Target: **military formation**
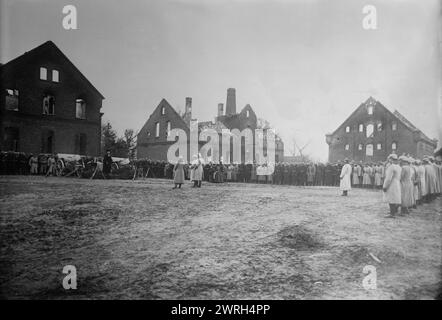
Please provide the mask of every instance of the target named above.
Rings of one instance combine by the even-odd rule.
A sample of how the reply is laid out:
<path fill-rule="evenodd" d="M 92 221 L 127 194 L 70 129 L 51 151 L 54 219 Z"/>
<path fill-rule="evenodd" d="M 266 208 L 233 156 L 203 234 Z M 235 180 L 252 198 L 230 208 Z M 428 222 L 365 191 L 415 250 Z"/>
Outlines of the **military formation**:
<path fill-rule="evenodd" d="M 400 156 L 393 154 L 388 157 L 387 162 L 357 162 L 346 159 L 342 162 L 332 163 L 283 163 L 259 165 L 255 163 L 241 164 L 206 163 L 198 156 L 194 156 L 189 164 L 181 158 L 178 164 L 172 164 L 165 161 L 156 161 L 148 159 L 132 160 L 127 168 L 131 171 L 125 176 L 134 178 L 139 177 L 171 179 L 175 182 L 175 188 L 181 188 L 187 179 L 191 181 L 193 187 L 202 187 L 202 181 L 213 183 L 235 182 L 240 183 L 255 183 L 300 186 L 340 186 L 344 197 L 354 187 L 374 189 L 382 189 L 385 201 L 389 204 L 390 210 L 388 217 L 407 214 L 421 204 L 430 202 L 440 196 L 442 183 L 442 162 L 431 156 L 427 156 L 420 160 L 404 154 Z M 8 174 L 55 175 L 57 155 L 49 154 L 29 154 L 14 152 L 0 152 L 0 175 Z M 112 158 L 109 152 L 105 155 L 103 170 L 104 178 L 117 177 L 110 174 Z"/>
<path fill-rule="evenodd" d="M 58 159 L 56 155 L 50 154 L 28 154 L 20 152 L 0 152 L 0 175 L 16 174 L 23 175 L 29 174 L 36 175 L 55 175 L 56 163 Z"/>
<path fill-rule="evenodd" d="M 390 211 L 386 216 L 393 219 L 398 215 L 406 215 L 423 203 L 429 203 L 440 197 L 442 184 L 442 162 L 431 156 L 425 156 L 422 160 L 403 155 L 398 157 L 395 153 L 388 156 L 385 172 L 385 178 L 383 184 L 383 194 L 385 202 L 389 203 Z"/>

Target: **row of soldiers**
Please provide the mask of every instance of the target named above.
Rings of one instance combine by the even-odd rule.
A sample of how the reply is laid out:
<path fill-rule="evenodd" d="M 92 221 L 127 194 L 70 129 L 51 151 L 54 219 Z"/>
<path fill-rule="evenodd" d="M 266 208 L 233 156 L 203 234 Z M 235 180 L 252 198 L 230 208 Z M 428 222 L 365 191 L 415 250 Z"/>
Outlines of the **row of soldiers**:
<path fill-rule="evenodd" d="M 442 162 L 431 156 L 426 156 L 421 160 L 403 155 L 399 157 L 395 154 L 391 154 L 388 158 L 388 162 L 385 173 L 385 179 L 383 184 L 384 200 L 390 205 L 390 211 L 387 217 L 394 218 L 398 213 L 400 207 L 400 214 L 403 215 L 409 214 L 411 210 L 422 204 L 433 201 L 441 195 L 442 187 Z"/>
<path fill-rule="evenodd" d="M 57 156 L 52 154 L 28 154 L 20 152 L 5 152 L 1 151 L 0 154 L 0 175 L 25 175 L 29 174 L 34 175 L 47 175 L 51 174 L 55 175 L 55 165 L 57 161 Z"/>
<path fill-rule="evenodd" d="M 340 181 L 340 174 L 343 164 L 339 162 L 335 164 L 309 163 L 298 163 L 294 164 L 286 163 L 277 163 L 276 165 L 266 164 L 260 166 L 255 163 L 227 164 L 210 162 L 203 165 L 203 181 L 219 183 L 226 182 L 263 183 L 282 185 L 311 186 L 338 186 Z M 352 187 L 367 187 L 365 188 L 381 187 L 385 170 L 383 164 L 361 164 L 353 164 L 355 176 L 352 182 Z M 173 179 L 173 165 L 163 161 L 153 161 L 144 159 L 136 161 L 136 165 L 142 176 L 153 178 L 162 178 Z M 183 163 L 185 179 L 190 179 L 191 171 L 191 164 Z M 262 175 L 259 170 L 266 166 L 270 171 L 264 170 Z M 267 175 L 266 172 L 273 172 Z"/>

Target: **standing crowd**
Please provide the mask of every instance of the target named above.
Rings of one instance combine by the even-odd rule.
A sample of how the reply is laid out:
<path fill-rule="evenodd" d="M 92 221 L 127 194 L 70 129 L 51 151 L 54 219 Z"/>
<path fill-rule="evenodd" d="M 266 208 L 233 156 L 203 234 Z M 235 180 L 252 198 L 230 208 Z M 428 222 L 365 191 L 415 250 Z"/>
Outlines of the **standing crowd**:
<path fill-rule="evenodd" d="M 441 195 L 442 177 L 442 168 L 441 161 L 437 161 L 433 156 L 427 156 L 420 160 L 403 155 L 399 157 L 395 154 L 391 154 L 388 159 L 383 186 L 384 196 L 385 201 L 389 203 L 390 211 L 387 217 L 394 218 L 397 214 L 404 215 L 409 214 L 411 210 L 424 203 L 432 202 Z"/>
<path fill-rule="evenodd" d="M 385 167 L 381 164 L 371 166 L 351 165 L 349 160 L 345 158 L 345 164 L 341 170 L 340 179 L 340 186 L 343 196 L 347 196 L 352 184 L 359 185 L 362 180 L 362 186 L 371 186 L 372 184 L 376 187 L 382 188 L 384 201 L 389 204 L 390 210 L 387 217 L 392 218 L 399 214 L 404 215 L 408 214 L 419 205 L 430 202 L 434 200 L 441 195 L 442 177 L 442 166 L 440 161 L 431 156 L 426 156 L 421 160 L 404 155 L 398 157 L 395 153 L 388 156 Z"/>

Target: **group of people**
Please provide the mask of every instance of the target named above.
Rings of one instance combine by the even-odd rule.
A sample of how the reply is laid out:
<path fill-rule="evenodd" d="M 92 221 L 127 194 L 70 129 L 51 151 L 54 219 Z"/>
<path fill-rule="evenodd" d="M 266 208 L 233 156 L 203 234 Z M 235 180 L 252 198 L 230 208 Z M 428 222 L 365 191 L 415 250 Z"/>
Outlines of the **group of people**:
<path fill-rule="evenodd" d="M 206 163 L 195 156 L 190 164 L 181 159 L 181 163 L 184 173 L 184 180 L 193 180 L 191 176 L 195 160 L 201 162 L 198 167 L 202 169 L 202 176 L 201 180 L 214 183 L 232 182 L 272 184 L 281 185 L 310 186 L 339 186 L 339 175 L 343 164 L 339 162 L 335 164 L 310 163 L 297 163 L 293 164 L 289 163 L 264 164 L 258 165 L 255 163 L 235 163 L 227 164 L 210 162 Z M 156 161 L 144 161 L 146 177 L 166 178 L 173 179 L 174 175 L 174 165 L 168 163 Z"/>
<path fill-rule="evenodd" d="M 57 155 L 53 154 L 27 154 L 19 152 L 0 152 L 0 174 L 4 175 L 11 174 L 17 174 L 24 175 L 28 174 L 35 175 L 56 175 L 56 164 L 58 160 Z"/>
<path fill-rule="evenodd" d="M 430 202 L 434 200 L 441 195 L 442 179 L 442 162 L 431 156 L 425 156 L 422 160 L 416 159 L 406 155 L 399 156 L 395 154 L 388 155 L 386 166 L 378 165 L 371 168 L 351 165 L 349 160 L 345 158 L 345 165 L 342 167 L 340 177 L 340 186 L 343 196 L 347 196 L 350 189 L 351 191 L 351 182 L 356 183 L 360 182 L 361 171 L 363 172 L 362 177 L 362 184 L 369 179 L 370 175 L 374 178 L 374 185 L 382 187 L 384 200 L 389 204 L 390 210 L 386 217 L 393 218 L 398 214 L 403 215 L 408 214 L 419 205 Z M 374 174 L 369 173 L 374 171 Z"/>

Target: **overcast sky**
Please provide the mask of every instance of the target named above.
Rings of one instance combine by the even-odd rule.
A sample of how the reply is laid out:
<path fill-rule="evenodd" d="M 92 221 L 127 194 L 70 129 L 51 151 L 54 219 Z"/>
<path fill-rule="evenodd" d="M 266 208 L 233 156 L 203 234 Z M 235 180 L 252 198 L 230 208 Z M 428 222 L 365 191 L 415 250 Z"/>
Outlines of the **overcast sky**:
<path fill-rule="evenodd" d="M 309 144 L 304 152 L 324 161 L 329 153 L 324 134 L 334 131 L 370 94 L 392 111 L 398 110 L 430 137 L 442 139 L 442 122 L 438 106 L 441 69 L 438 49 L 439 5 L 438 0 L 390 0 L 386 1 L 328 0 L 259 1 L 247 0 L 183 1 L 89 0 L 85 1 L 1 0 L 0 62 L 4 63 L 48 40 L 52 40 L 72 61 L 106 98 L 103 103 L 104 121 L 109 120 L 121 135 L 125 127 L 139 130 L 162 98 L 166 98 L 175 108 L 183 110 L 186 96 L 193 97 L 193 115 L 200 121 L 214 120 L 219 102 L 225 103 L 227 87 L 236 88 L 238 110 L 250 103 L 258 116 L 267 119 L 284 138 L 286 153 L 292 149 L 292 138 L 300 145 Z M 62 26 L 62 7 L 68 4 L 74 4 L 78 11 L 78 30 L 64 30 Z M 377 6 L 378 29 L 367 31 L 362 28 L 363 6 L 369 4 Z"/>

